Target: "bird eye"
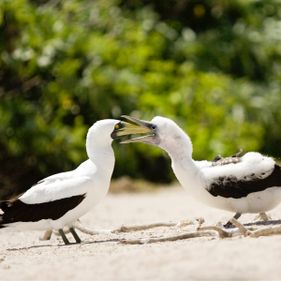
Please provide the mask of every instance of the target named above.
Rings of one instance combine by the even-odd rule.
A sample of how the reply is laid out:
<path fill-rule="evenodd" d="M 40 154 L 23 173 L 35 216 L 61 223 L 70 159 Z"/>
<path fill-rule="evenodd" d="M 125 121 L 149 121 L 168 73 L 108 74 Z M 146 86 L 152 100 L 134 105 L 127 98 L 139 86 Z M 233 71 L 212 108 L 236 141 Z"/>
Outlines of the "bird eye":
<path fill-rule="evenodd" d="M 115 131 L 116 130 L 117 130 L 121 129 L 125 127 L 125 124 L 122 122 L 120 122 L 118 123 L 114 126 Z"/>
<path fill-rule="evenodd" d="M 156 125 L 152 124 L 151 127 L 151 129 L 155 130 L 157 127 Z"/>

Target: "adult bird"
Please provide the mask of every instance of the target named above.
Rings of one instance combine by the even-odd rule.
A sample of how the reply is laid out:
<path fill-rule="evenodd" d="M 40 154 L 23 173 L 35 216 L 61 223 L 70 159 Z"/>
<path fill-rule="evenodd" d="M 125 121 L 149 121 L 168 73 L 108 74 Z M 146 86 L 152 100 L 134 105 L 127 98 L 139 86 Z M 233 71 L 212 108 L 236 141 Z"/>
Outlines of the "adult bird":
<path fill-rule="evenodd" d="M 170 119 L 158 116 L 153 118 L 150 122 L 139 120 L 135 118 L 127 116 L 123 116 L 128 122 L 121 121 L 117 129 L 115 129 L 112 135 L 115 138 L 121 138 L 121 143 L 141 142 L 158 146 L 167 152 L 171 159 L 173 171 L 180 183 L 193 197 L 210 206 L 228 211 L 235 212 L 235 220 L 245 213 L 259 213 L 264 217 L 266 211 L 270 210 L 277 206 L 281 201 L 281 169 L 272 158 L 263 155 L 257 152 L 249 152 L 242 156 L 238 155 L 224 159 L 219 157 L 213 161 L 194 161 L 192 158 L 192 143 L 189 137 L 175 122 Z"/>
<path fill-rule="evenodd" d="M 74 228 L 74 223 L 78 219 L 101 201 L 107 193 L 115 162 L 114 153 L 111 145 L 113 140 L 111 134 L 119 120 L 105 119 L 96 122 L 88 131 L 86 139 L 86 151 L 89 159 L 78 166 L 75 170 L 59 173 L 48 177 L 40 181 L 29 189 L 15 200 L 5 201 L 0 202 L 0 208 L 3 212 L 0 215 L 0 228 L 10 227 L 14 227 L 18 229 L 51 230 L 58 230 L 65 244 L 70 244 L 63 230 L 64 227 L 68 227 L 77 244 L 82 242 Z"/>

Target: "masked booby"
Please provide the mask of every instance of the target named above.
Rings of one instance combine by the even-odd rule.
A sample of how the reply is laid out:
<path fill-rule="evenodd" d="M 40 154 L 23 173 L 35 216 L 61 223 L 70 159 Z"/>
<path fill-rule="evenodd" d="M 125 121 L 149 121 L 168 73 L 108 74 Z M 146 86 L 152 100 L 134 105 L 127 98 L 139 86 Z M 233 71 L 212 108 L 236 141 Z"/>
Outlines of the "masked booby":
<path fill-rule="evenodd" d="M 14 200 L 4 201 L 0 202 L 0 207 L 2 214 L 0 212 L 0 228 L 15 227 L 16 229 L 25 230 L 31 229 L 36 230 L 58 230 L 65 244 L 70 244 L 63 230 L 64 226 L 68 227 L 76 242 L 80 244 L 81 240 L 73 227 L 75 222 L 103 199 L 108 190 L 115 162 L 114 153 L 111 144 L 113 140 L 111 134 L 119 120 L 105 119 L 96 122 L 88 131 L 86 139 L 86 149 L 89 159 L 82 163 L 74 170 L 53 175 L 46 178 L 40 181 L 29 189 L 18 198 Z"/>
<path fill-rule="evenodd" d="M 141 142 L 157 146 L 161 148 L 167 152 L 171 159 L 171 165 L 174 172 L 181 185 L 195 198 L 209 206 L 233 212 L 236 212 L 234 218 L 239 218 L 241 214 L 248 213 L 260 213 L 262 216 L 266 212 L 276 207 L 281 201 L 281 169 L 274 159 L 263 155 L 257 152 L 249 152 L 241 156 L 237 155 L 231 159 L 224 159 L 218 158 L 213 161 L 196 161 L 192 159 L 192 153 L 193 149 L 190 137 L 173 121 L 167 118 L 158 116 L 153 118 L 150 122 L 139 120 L 135 118 L 127 116 L 123 116 L 128 122 L 121 121 L 112 134 L 113 138 L 121 138 L 121 143 Z"/>

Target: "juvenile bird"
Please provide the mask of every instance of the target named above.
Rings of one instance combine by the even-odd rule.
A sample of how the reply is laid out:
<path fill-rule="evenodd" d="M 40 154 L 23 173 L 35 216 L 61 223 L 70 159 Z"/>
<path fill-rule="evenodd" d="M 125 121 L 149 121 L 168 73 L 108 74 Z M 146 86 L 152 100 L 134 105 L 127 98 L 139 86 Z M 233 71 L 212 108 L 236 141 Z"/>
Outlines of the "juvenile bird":
<path fill-rule="evenodd" d="M 242 156 L 238 154 L 232 158 L 220 159 L 213 161 L 196 161 L 192 159 L 192 143 L 190 138 L 175 122 L 170 119 L 158 116 L 153 118 L 150 122 L 140 120 L 127 116 L 123 116 L 128 122 L 121 121 L 117 129 L 115 129 L 112 135 L 115 138 L 121 138 L 122 143 L 141 142 L 158 146 L 167 152 L 171 159 L 173 171 L 181 184 L 192 196 L 207 205 L 232 212 L 235 212 L 235 219 L 239 218 L 243 213 L 260 213 L 264 218 L 265 212 L 275 208 L 281 201 L 281 169 L 274 159 L 263 155 L 257 152 L 249 152 Z"/>

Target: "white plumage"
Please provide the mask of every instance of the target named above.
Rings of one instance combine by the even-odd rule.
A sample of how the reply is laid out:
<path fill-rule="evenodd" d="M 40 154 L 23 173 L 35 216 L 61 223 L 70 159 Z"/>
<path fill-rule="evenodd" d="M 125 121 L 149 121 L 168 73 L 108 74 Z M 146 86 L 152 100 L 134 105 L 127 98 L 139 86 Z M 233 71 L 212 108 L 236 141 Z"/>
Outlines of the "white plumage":
<path fill-rule="evenodd" d="M 96 122 L 88 131 L 86 142 L 86 148 L 89 159 L 78 166 L 75 170 L 56 174 L 48 177 L 40 181 L 28 190 L 15 201 L 6 201 L 0 203 L 0 208 L 4 212 L 0 217 L 0 227 L 13 226 L 22 229 L 54 229 L 59 231 L 63 238 L 65 243 L 69 243 L 62 230 L 65 226 L 69 227 L 76 241 L 81 242 L 73 227 L 73 223 L 79 218 L 100 202 L 106 194 L 108 190 L 115 160 L 113 150 L 111 146 L 112 141 L 111 134 L 119 120 L 106 119 Z"/>
<path fill-rule="evenodd" d="M 136 119 L 128 116 L 123 116 L 132 123 L 121 122 L 118 130 L 115 130 L 114 136 L 117 137 L 131 136 L 122 143 L 137 142 L 142 142 L 158 146 L 168 153 L 172 162 L 172 168 L 177 178 L 181 184 L 193 197 L 207 205 L 218 208 L 237 213 L 236 217 L 243 213 L 262 213 L 276 207 L 281 201 L 281 169 L 272 158 L 260 154 L 256 152 L 250 152 L 241 157 L 236 157 L 238 161 L 233 162 L 217 164 L 211 161 L 194 161 L 192 158 L 192 143 L 188 135 L 173 121 L 167 118 L 161 117 L 155 117 L 149 122 Z"/>

